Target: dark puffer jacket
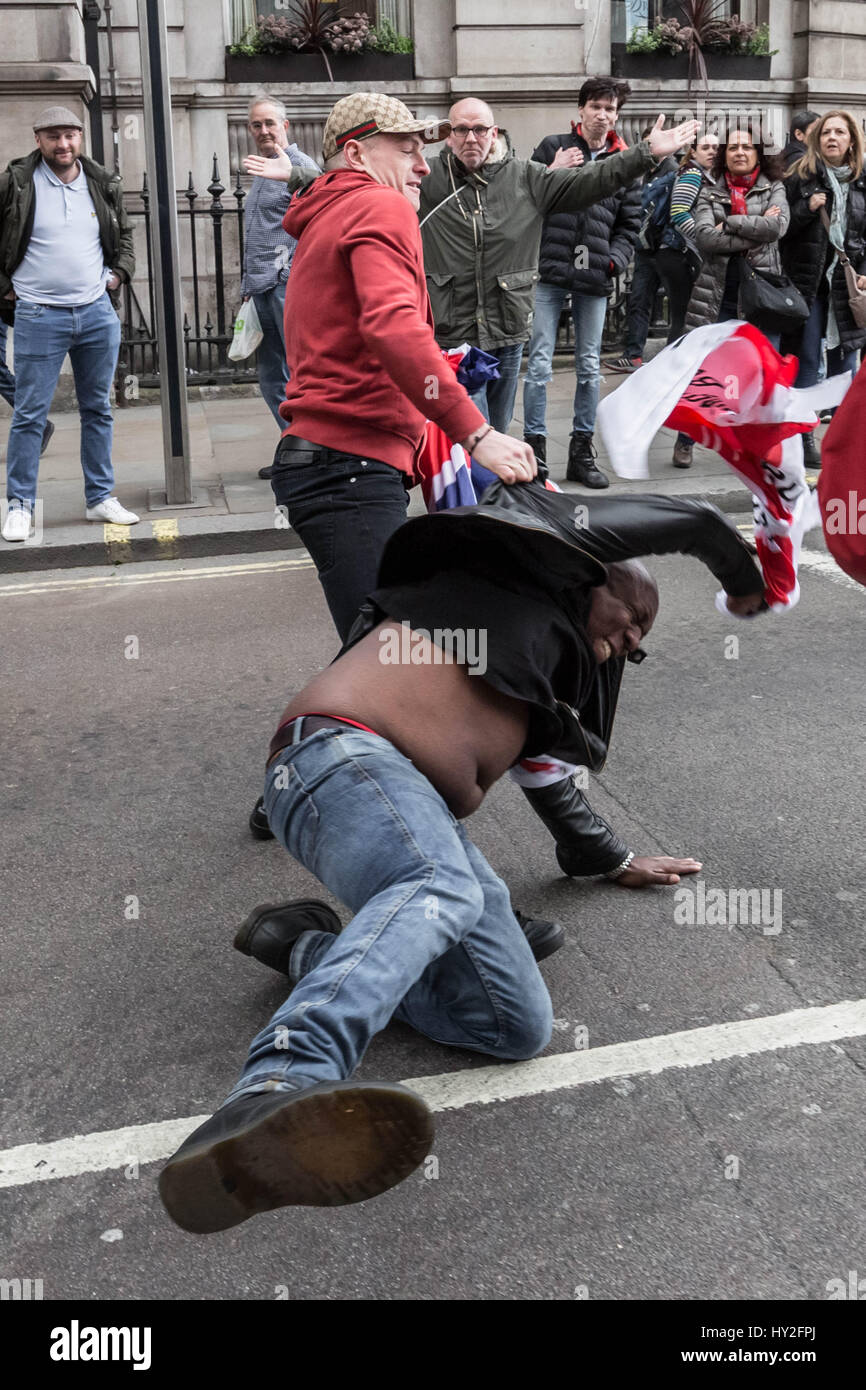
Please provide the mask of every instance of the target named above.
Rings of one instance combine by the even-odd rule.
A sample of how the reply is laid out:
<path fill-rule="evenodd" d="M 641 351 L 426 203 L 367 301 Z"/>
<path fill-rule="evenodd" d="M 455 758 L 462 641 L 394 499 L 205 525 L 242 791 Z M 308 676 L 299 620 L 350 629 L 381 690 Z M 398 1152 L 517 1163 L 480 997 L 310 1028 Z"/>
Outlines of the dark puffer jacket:
<path fill-rule="evenodd" d="M 812 211 L 808 204 L 813 194 L 822 192 L 827 194 L 826 213 L 832 219 L 833 193 L 823 163 L 819 163 L 816 175 L 803 178 L 793 175 L 785 180 L 791 213 L 790 225 L 781 247 L 783 267 L 811 308 L 832 255 L 830 240 L 819 210 Z M 849 183 L 845 245 L 846 252 L 857 274 L 866 274 L 866 174 Z M 833 301 L 843 353 L 859 348 L 866 344 L 866 330 L 857 326 L 849 309 L 847 284 L 842 264 L 837 260 L 832 282 Z"/>
<path fill-rule="evenodd" d="M 743 253 L 756 270 L 779 274 L 781 270 L 779 241 L 787 229 L 790 216 L 783 183 L 760 174 L 746 196 L 747 214 L 732 214 L 731 194 L 723 175 L 718 179 L 709 179 L 702 188 L 694 210 L 696 243 L 704 259 L 693 289 L 686 317 L 686 331 L 717 321 L 723 298 L 728 267 L 732 255 Z M 765 211 L 774 205 L 781 208 L 781 216 L 768 218 Z"/>
<path fill-rule="evenodd" d="M 578 213 L 558 213 L 548 217 L 544 224 L 539 263 L 539 280 L 586 295 L 601 297 L 609 293 L 614 275 L 626 269 L 634 253 L 641 221 L 641 186 L 636 182 L 632 187 L 616 192 Z M 534 160 L 549 166 L 560 148 L 580 147 L 584 155 L 585 165 L 598 164 L 627 147 L 617 135 L 609 136 L 607 148 L 592 162 L 589 145 L 581 135 L 573 131 L 566 134 L 549 136 L 542 140 L 532 155 Z M 577 268 L 575 260 L 578 247 L 586 247 L 585 268 Z"/>

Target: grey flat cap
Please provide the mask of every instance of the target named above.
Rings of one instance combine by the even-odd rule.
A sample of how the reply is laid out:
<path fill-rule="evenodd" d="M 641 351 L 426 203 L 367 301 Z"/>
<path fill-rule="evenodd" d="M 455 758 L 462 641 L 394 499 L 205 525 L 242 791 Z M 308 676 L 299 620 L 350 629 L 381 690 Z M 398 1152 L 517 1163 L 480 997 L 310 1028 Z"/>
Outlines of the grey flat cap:
<path fill-rule="evenodd" d="M 34 132 L 51 127 L 73 127 L 83 130 L 83 125 L 80 119 L 70 110 L 63 106 L 58 105 L 47 108 L 40 113 L 33 125 Z"/>

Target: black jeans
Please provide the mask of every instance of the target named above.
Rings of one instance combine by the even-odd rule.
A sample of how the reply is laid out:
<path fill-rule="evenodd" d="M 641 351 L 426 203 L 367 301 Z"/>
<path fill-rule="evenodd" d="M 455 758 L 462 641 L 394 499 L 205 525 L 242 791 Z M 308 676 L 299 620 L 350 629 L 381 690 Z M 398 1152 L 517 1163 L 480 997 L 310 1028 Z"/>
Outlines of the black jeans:
<path fill-rule="evenodd" d="M 343 643 L 365 598 L 376 587 L 380 559 L 389 536 L 405 522 L 408 496 L 403 473 L 389 464 L 286 436 L 277 447 L 271 482 L 277 504 L 286 507 L 290 523 L 313 558 L 333 621 Z"/>
<path fill-rule="evenodd" d="M 634 269 L 627 307 L 625 355 L 632 359 L 643 356 L 660 279 L 655 256 L 638 247 L 635 252 Z"/>
<path fill-rule="evenodd" d="M 670 329 L 667 341 L 669 345 L 682 336 L 685 330 L 686 313 L 695 279 L 695 275 L 684 253 L 672 248 L 662 247 L 656 255 L 656 265 L 659 276 L 665 288 L 668 298 L 670 318 Z"/>

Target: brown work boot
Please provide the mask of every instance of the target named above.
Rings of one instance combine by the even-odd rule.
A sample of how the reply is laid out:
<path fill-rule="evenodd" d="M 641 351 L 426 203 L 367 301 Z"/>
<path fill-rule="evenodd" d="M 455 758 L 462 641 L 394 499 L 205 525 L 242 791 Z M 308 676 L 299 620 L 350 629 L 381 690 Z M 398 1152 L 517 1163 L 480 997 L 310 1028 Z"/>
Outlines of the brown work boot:
<path fill-rule="evenodd" d="M 672 463 L 674 467 L 685 469 L 692 467 L 693 457 L 693 443 L 677 440 L 673 452 Z"/>

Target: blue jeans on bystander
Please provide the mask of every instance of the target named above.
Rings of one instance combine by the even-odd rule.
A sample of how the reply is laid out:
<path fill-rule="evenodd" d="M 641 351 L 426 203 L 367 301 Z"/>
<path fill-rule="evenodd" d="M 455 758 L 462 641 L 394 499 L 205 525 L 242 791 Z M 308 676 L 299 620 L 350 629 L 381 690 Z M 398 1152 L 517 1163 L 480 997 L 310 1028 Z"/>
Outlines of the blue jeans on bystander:
<path fill-rule="evenodd" d="M 86 506 L 93 507 L 111 495 L 115 484 L 111 457 L 113 430 L 110 390 L 119 352 L 121 324 L 107 293 L 86 306 L 60 307 L 17 301 L 15 308 L 15 386 L 14 413 L 9 437 L 7 460 L 7 499 L 17 499 L 32 506 L 36 499 L 39 461 L 47 417 L 66 353 L 70 357 L 81 422 L 80 455 L 85 484 Z"/>
<path fill-rule="evenodd" d="M 264 337 L 257 350 L 257 365 L 259 385 L 262 396 L 281 431 L 285 429 L 286 421 L 278 414 L 278 408 L 285 398 L 285 388 L 289 378 L 284 337 L 284 310 L 287 281 L 282 281 L 267 291 L 252 295 L 259 317 Z"/>
<path fill-rule="evenodd" d="M 527 434 L 546 435 L 546 389 L 553 376 L 553 359 L 559 322 L 567 290 L 541 281 L 536 288 L 535 317 L 523 394 L 524 410 L 524 429 Z M 602 337 L 608 301 L 606 297 L 572 294 L 572 314 L 575 335 L 574 354 L 576 377 L 572 429 L 576 432 L 593 433 L 600 390 L 600 360 Z"/>
<path fill-rule="evenodd" d="M 486 352 L 499 359 L 500 379 L 488 381 L 472 395 L 472 399 L 485 417 L 498 432 L 507 433 L 512 418 L 524 345 L 520 343 L 484 348 Z"/>

